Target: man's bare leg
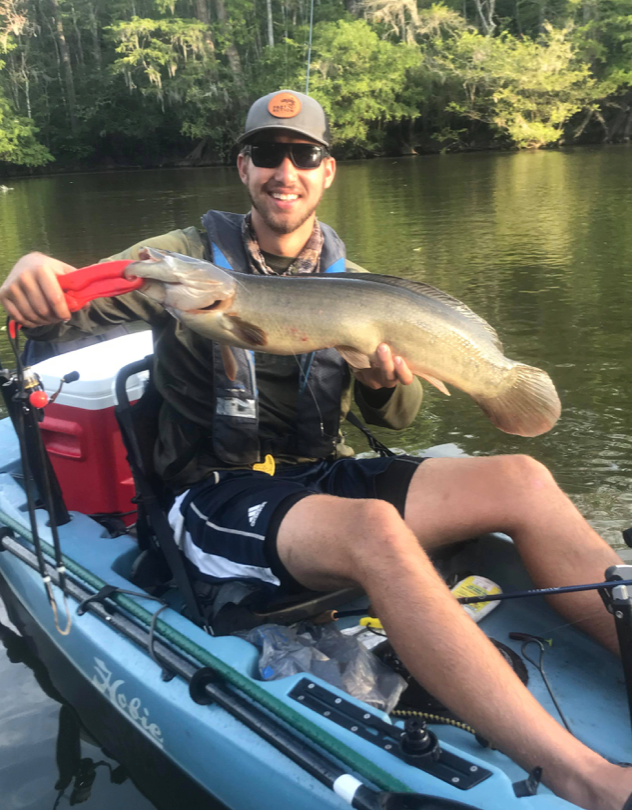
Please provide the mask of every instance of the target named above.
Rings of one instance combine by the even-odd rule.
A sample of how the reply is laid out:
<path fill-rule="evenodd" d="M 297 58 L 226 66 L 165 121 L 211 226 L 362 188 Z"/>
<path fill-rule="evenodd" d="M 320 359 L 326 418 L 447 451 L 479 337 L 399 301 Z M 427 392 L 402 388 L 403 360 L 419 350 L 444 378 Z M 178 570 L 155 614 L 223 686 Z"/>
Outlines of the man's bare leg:
<path fill-rule="evenodd" d="M 481 458 L 447 459 L 428 459 L 421 464 L 412 479 L 406 504 L 405 521 L 427 551 L 456 540 L 472 538 L 489 531 L 502 531 L 511 536 L 529 573 L 538 588 L 602 581 L 607 567 L 621 563 L 620 558 L 592 529 L 565 494 L 558 488 L 552 476 L 545 467 L 529 457 L 516 455 Z M 613 652 L 618 653 L 618 643 L 613 619 L 605 609 L 598 592 L 592 591 L 550 598 L 550 604 L 571 622 L 590 634 Z"/>
<path fill-rule="evenodd" d="M 278 531 L 278 549 L 281 560 L 296 580 L 313 589 L 328 590 L 350 582 L 358 583 L 366 590 L 396 650 L 415 678 L 437 697 L 528 771 L 539 764 L 544 768 L 544 782 L 560 796 L 589 810 L 620 810 L 632 790 L 632 771 L 608 763 L 565 731 L 530 694 L 483 633 L 464 613 L 436 572 L 417 539 L 393 507 L 383 501 L 348 500 L 325 495 L 306 496 L 289 510 Z M 469 663 L 466 671 L 461 664 L 465 658 Z"/>

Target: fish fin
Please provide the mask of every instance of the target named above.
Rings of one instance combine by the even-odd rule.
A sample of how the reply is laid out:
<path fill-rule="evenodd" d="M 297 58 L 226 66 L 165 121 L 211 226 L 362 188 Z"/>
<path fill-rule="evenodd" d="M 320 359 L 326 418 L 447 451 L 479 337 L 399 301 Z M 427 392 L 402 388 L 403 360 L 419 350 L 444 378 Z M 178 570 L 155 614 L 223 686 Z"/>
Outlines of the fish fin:
<path fill-rule="evenodd" d="M 417 374 L 439 390 L 441 392 L 447 396 L 451 396 L 450 392 L 442 381 L 430 375 L 417 372 Z"/>
<path fill-rule="evenodd" d="M 488 322 L 471 310 L 468 306 L 458 299 L 427 283 L 375 273 L 349 273 L 345 272 L 332 274 L 316 274 L 330 279 L 334 278 L 356 280 L 366 283 L 377 283 L 406 289 L 414 293 L 422 295 L 442 303 L 457 312 L 482 329 L 496 348 L 503 352 L 503 347 L 497 332 Z"/>
<path fill-rule="evenodd" d="M 149 246 L 142 246 L 138 252 L 139 261 L 146 261 L 150 260 L 155 261 L 160 261 L 164 259 L 165 251 L 160 250 Z"/>
<path fill-rule="evenodd" d="M 228 313 L 224 316 L 229 319 L 229 323 L 232 331 L 237 337 L 252 346 L 263 346 L 267 345 L 267 335 L 261 328 L 254 324 L 248 322 L 241 319 L 239 315 L 232 313 Z"/>
<path fill-rule="evenodd" d="M 353 368 L 359 369 L 370 368 L 371 364 L 368 355 L 350 346 L 335 346 L 334 348 L 338 351 L 345 361 Z"/>
<path fill-rule="evenodd" d="M 481 397 L 473 397 L 495 426 L 507 433 L 529 437 L 537 436 L 550 430 L 556 423 L 561 413 L 561 404 L 556 390 L 548 374 L 541 369 L 517 363 L 511 372 L 509 385 L 497 396 L 489 398 Z"/>
<path fill-rule="evenodd" d="M 232 382 L 236 379 L 238 368 L 235 358 L 230 346 L 226 344 L 220 344 L 221 355 L 226 375 Z"/>

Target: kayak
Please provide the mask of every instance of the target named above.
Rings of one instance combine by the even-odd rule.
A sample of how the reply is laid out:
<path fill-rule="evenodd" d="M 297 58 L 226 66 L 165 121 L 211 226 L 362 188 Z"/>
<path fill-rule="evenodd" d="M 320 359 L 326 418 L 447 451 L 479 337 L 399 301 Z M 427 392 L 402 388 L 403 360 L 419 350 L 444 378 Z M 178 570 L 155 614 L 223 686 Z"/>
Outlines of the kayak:
<path fill-rule="evenodd" d="M 233 810 L 259 810 L 264 806 L 283 810 L 357 807 L 420 808 L 477 808 L 481 810 L 558 810 L 574 807 L 541 785 L 527 784 L 528 774 L 499 751 L 484 746 L 476 736 L 457 725 L 428 725 L 437 742 L 433 756 L 415 755 L 403 745 L 404 718 L 383 713 L 312 674 L 300 673 L 276 680 L 262 680 L 258 671 L 259 650 L 241 637 L 210 635 L 183 615 L 176 601 L 165 608 L 142 594 L 132 581 L 132 569 L 139 545 L 129 532 L 116 536 L 93 517 L 94 508 L 71 509 L 71 520 L 57 529 L 65 568 L 63 590 L 47 511 L 36 507 L 35 520 L 57 616 L 42 581 L 26 500 L 20 445 L 11 419 L 0 420 L 0 543 L 0 592 L 12 620 L 33 643 L 59 692 L 78 708 L 90 733 L 129 771 L 139 786 L 159 806 L 170 784 L 180 786 L 190 808 L 213 807 L 213 800 Z M 529 690 L 555 718 L 563 717 L 574 736 L 613 762 L 629 761 L 631 734 L 625 679 L 620 661 L 568 624 L 541 598 L 506 600 L 482 619 L 479 626 L 492 638 L 509 647 L 527 668 Z M 465 571 L 490 579 L 506 593 L 533 588 L 509 538 L 497 533 L 461 545 L 441 566 L 445 577 Z M 43 362 L 39 369 L 47 389 L 53 390 L 58 369 L 97 368 L 111 381 L 117 368 L 147 353 L 147 336 L 130 335 Z M 66 412 L 46 419 L 49 453 L 56 447 L 62 461 L 76 461 L 84 451 L 50 438 L 65 423 L 83 419 L 80 394 L 68 394 L 71 404 L 55 401 Z M 80 481 L 66 481 L 62 466 L 62 489 L 70 502 L 80 496 Z M 91 401 L 99 431 L 107 420 L 95 405 L 106 400 L 92 385 Z M 510 633 L 547 640 L 539 647 L 523 648 L 524 638 L 510 639 Z M 72 442 L 91 429 L 89 418 L 79 429 L 64 427 Z M 347 615 L 337 625 L 349 628 L 359 620 Z M 541 649 L 548 686 L 537 666 Z"/>

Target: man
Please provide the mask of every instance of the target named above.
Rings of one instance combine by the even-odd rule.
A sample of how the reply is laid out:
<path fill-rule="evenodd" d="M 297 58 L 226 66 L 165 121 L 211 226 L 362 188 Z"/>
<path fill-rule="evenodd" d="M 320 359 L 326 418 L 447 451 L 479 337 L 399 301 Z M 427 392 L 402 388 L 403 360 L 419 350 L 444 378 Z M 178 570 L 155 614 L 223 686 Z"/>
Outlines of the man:
<path fill-rule="evenodd" d="M 219 348 L 187 329 L 138 293 L 96 302 L 70 318 L 56 277 L 75 268 L 36 253 L 21 258 L 0 290 L 0 300 L 11 316 L 25 325 L 33 338 L 65 340 L 140 317 L 150 323 L 155 334 L 156 384 L 164 398 L 155 461 L 165 480 L 179 493 L 171 519 L 186 526 L 185 551 L 202 576 L 216 580 L 245 577 L 290 590 L 299 586 L 323 591 L 358 583 L 366 590 L 396 650 L 411 672 L 426 688 L 527 770 L 542 765 L 545 782 L 559 795 L 590 810 L 629 810 L 632 772 L 606 762 L 565 731 L 536 702 L 476 625 L 466 616 L 436 572 L 426 553 L 449 543 L 499 529 L 511 535 L 537 587 L 598 580 L 619 558 L 588 526 L 542 465 L 524 456 L 409 461 L 398 459 L 354 460 L 339 436 L 339 420 L 349 406 L 350 370 L 332 349 L 297 359 L 259 355 L 254 366 L 248 352 L 236 351 L 238 374 L 234 383 L 224 375 Z M 249 216 L 209 212 L 203 217 L 204 233 L 191 228 L 139 243 L 118 257 L 136 257 L 139 246 L 147 244 L 203 257 L 238 271 L 265 273 L 335 272 L 345 268 L 344 247 L 332 229 L 318 223 L 314 213 L 324 190 L 334 181 L 335 163 L 328 153 L 329 131 L 322 107 L 304 95 L 285 90 L 256 101 L 248 115 L 238 160 L 239 174 L 253 201 Z M 421 402 L 421 387 L 403 361 L 382 344 L 373 368 L 353 371 L 355 397 L 367 422 L 398 428 L 411 423 Z M 595 592 L 557 597 L 559 611 L 614 651 L 618 650 L 613 624 Z M 267 455 L 268 472 L 255 468 Z"/>

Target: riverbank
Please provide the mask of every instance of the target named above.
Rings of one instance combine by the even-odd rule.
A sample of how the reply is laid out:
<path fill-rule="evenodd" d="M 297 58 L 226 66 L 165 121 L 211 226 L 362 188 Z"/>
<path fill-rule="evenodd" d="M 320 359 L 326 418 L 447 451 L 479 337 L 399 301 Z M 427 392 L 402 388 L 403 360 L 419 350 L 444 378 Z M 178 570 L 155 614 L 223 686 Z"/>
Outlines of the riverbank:
<path fill-rule="evenodd" d="M 4 167 L 0 162 L 0 180 L 61 176 L 65 175 L 128 172 L 165 169 L 176 170 L 211 168 L 230 168 L 235 166 L 237 151 L 236 148 L 229 161 L 173 159 L 138 163 L 109 161 L 101 163 L 87 161 L 68 163 L 57 162 L 36 168 L 20 167 Z M 429 144 L 408 149 L 354 155 L 332 151 L 338 163 L 355 163 L 369 162 L 382 159 L 395 159 L 449 155 L 460 155 L 480 153 L 511 153 L 543 151 L 550 152 L 564 152 L 577 149 L 594 148 L 612 149 L 630 147 L 630 142 L 604 143 L 600 141 L 568 144 L 563 143 L 538 150 L 524 150 L 505 144 L 481 141 L 466 146 L 452 143 L 444 146 Z M 0 193 L 8 187 L 0 183 Z"/>

